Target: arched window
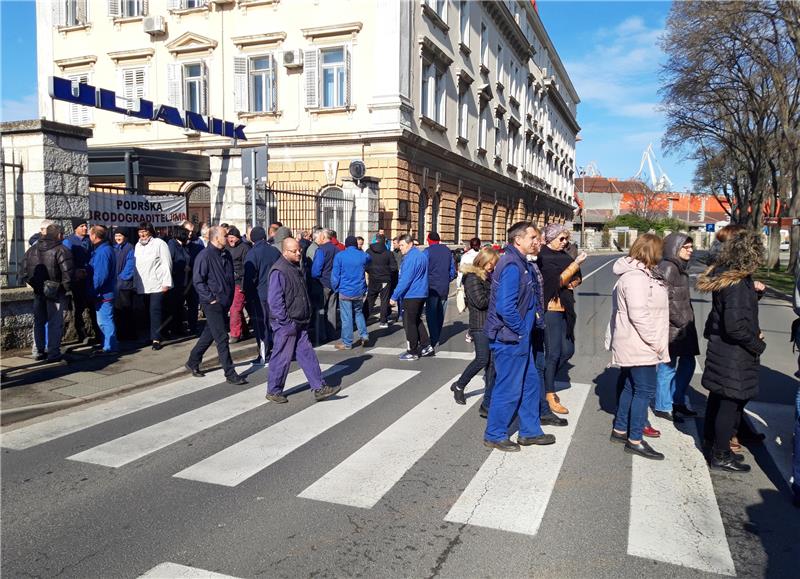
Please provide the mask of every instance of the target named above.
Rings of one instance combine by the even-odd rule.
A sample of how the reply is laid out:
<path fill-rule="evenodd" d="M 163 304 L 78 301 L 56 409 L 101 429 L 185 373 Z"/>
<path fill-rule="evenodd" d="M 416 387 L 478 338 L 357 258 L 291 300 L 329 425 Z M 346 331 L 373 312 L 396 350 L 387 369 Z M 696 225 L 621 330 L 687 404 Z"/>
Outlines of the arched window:
<path fill-rule="evenodd" d="M 421 245 L 426 237 L 425 233 L 426 217 L 428 206 L 428 199 L 427 190 L 423 188 L 420 192 L 418 208 L 418 228 L 417 239 Z"/>
<path fill-rule="evenodd" d="M 438 225 L 439 217 L 440 201 L 441 197 L 440 194 L 435 194 L 432 199 L 432 206 L 431 225 L 430 232 L 438 232 Z"/>
<path fill-rule="evenodd" d="M 479 238 L 481 237 L 481 204 L 480 199 L 476 205 L 476 213 L 475 232 L 475 236 Z"/>
<path fill-rule="evenodd" d="M 499 207 L 497 203 L 495 203 L 493 208 L 492 217 L 492 232 L 491 237 L 492 242 L 497 242 L 497 225 L 498 207 Z"/>
<path fill-rule="evenodd" d="M 210 223 L 211 211 L 210 188 L 207 184 L 196 184 L 188 192 L 187 200 L 189 220 L 196 224 L 201 223 Z"/>
<path fill-rule="evenodd" d="M 461 197 L 458 197 L 456 204 L 455 212 L 454 235 L 454 242 L 459 245 L 462 241 L 461 236 L 461 216 L 462 206 L 463 202 Z"/>
<path fill-rule="evenodd" d="M 355 234 L 355 203 L 353 198 L 345 193 L 341 188 L 335 186 L 326 188 L 320 193 L 318 201 L 318 223 L 323 227 L 331 229 L 337 232 L 338 239 L 345 239 L 347 236 Z"/>

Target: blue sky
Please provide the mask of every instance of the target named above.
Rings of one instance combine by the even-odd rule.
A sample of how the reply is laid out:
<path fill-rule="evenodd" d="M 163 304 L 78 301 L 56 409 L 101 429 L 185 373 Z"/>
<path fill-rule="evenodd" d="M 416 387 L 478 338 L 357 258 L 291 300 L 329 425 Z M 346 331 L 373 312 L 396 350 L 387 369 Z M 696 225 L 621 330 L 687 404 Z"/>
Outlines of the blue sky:
<path fill-rule="evenodd" d="M 594 161 L 603 176 L 627 178 L 637 173 L 642 153 L 651 142 L 659 161 L 678 191 L 691 187 L 693 165 L 676 157 L 661 157 L 660 142 L 664 127 L 663 115 L 658 111 L 658 68 L 664 57 L 658 45 L 670 7 L 670 2 L 632 2 L 538 0 L 539 14 L 581 98 L 578 114 L 582 140 L 577 146 L 577 162 L 580 167 Z M 33 0 L 0 0 L 2 68 L 0 79 L 1 120 L 9 120 L 37 117 L 36 93 L 35 8 Z"/>

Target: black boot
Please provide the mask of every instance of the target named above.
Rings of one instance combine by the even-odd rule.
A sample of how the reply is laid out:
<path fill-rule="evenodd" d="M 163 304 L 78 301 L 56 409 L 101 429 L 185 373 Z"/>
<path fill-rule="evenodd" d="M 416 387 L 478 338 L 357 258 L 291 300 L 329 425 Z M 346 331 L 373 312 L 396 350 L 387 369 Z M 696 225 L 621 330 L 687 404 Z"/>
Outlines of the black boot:
<path fill-rule="evenodd" d="M 466 400 L 464 392 L 464 387 L 460 386 L 456 383 L 453 383 L 450 388 L 454 395 L 454 398 L 457 404 L 464 405 L 466 404 Z"/>
<path fill-rule="evenodd" d="M 711 468 L 731 472 L 749 472 L 752 467 L 737 460 L 732 451 L 728 450 L 721 451 L 713 450 L 710 462 Z"/>

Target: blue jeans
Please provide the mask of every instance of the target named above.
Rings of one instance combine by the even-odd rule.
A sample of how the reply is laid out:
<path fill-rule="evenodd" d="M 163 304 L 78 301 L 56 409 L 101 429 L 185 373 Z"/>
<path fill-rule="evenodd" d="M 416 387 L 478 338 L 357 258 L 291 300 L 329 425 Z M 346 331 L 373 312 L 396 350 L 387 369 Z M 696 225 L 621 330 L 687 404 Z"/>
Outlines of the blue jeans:
<path fill-rule="evenodd" d="M 536 367 L 532 349 L 527 341 L 517 344 L 510 344 L 493 341 L 490 343 L 495 365 L 495 382 L 491 398 L 485 434 L 486 441 L 499 442 L 509 438 L 508 430 L 516 413 L 519 418 L 519 437 L 535 437 L 543 434 L 540 423 L 539 403 L 542 384 Z"/>
<path fill-rule="evenodd" d="M 613 428 L 619 432 L 628 432 L 628 440 L 640 441 L 642 437 L 642 431 L 647 422 L 648 407 L 655 394 L 657 385 L 657 376 L 656 365 L 636 366 L 628 368 L 629 374 L 620 397 Z"/>
<path fill-rule="evenodd" d="M 657 386 L 655 400 L 655 410 L 667 412 L 671 412 L 674 405 L 683 405 L 685 401 L 685 394 L 693 376 L 696 364 L 695 356 L 679 356 L 666 363 L 659 364 L 657 368 Z"/>
<path fill-rule="evenodd" d="M 34 294 L 33 301 L 34 324 L 33 331 L 34 342 L 32 351 L 33 355 L 46 354 L 50 358 L 54 358 L 60 355 L 60 348 L 63 331 L 63 318 L 67 305 L 67 298 L 60 293 L 57 300 L 49 300 L 40 295 Z"/>
<path fill-rule="evenodd" d="M 113 301 L 96 302 L 95 309 L 97 321 L 103 336 L 103 351 L 117 351 L 117 343 L 113 311 Z"/>
<path fill-rule="evenodd" d="M 546 392 L 555 392 L 555 380 L 557 375 L 568 361 L 572 358 L 575 352 L 575 342 L 568 337 L 566 314 L 562 312 L 553 312 L 547 311 L 544 315 L 546 328 L 545 333 L 545 353 L 546 363 L 544 375 L 544 385 Z"/>
<path fill-rule="evenodd" d="M 359 335 L 364 340 L 368 339 L 368 332 L 363 311 L 363 297 L 352 300 L 340 296 L 339 302 L 339 306 L 341 321 L 341 342 L 348 347 L 352 346 L 353 340 L 353 310 L 355 310 L 355 320 Z"/>
<path fill-rule="evenodd" d="M 438 346 L 444 322 L 447 304 L 447 296 L 441 297 L 437 294 L 432 292 L 429 295 L 426 302 L 426 314 L 427 324 L 431 341 L 431 345 Z"/>

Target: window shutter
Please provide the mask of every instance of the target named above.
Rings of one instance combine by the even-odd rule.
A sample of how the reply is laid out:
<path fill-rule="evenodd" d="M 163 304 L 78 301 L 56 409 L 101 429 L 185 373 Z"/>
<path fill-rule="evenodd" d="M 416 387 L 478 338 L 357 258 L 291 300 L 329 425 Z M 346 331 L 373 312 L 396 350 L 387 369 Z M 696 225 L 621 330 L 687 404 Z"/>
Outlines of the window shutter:
<path fill-rule="evenodd" d="M 148 0 L 141 0 L 141 15 L 146 17 L 149 13 L 149 4 Z"/>
<path fill-rule="evenodd" d="M 167 86 L 168 104 L 175 107 L 183 108 L 183 82 L 182 65 L 178 63 L 171 63 L 167 65 Z"/>
<path fill-rule="evenodd" d="M 90 123 L 92 119 L 92 112 L 89 107 L 73 104 L 71 103 L 69 113 L 69 123 L 75 125 L 84 125 Z M 89 77 L 88 73 L 75 74 L 68 77 L 70 81 L 81 83 L 89 83 Z"/>
<path fill-rule="evenodd" d="M 202 69 L 201 93 L 200 112 L 201 115 L 207 115 L 209 109 L 208 96 L 208 70 L 207 66 L 205 62 L 201 63 Z"/>
<path fill-rule="evenodd" d="M 249 84 L 248 61 L 248 57 L 234 57 L 234 104 L 235 112 L 249 112 Z"/>
<path fill-rule="evenodd" d="M 346 47 L 344 48 L 345 60 L 345 106 L 349 108 L 352 104 L 352 91 L 351 86 L 352 82 L 351 51 Z"/>
<path fill-rule="evenodd" d="M 65 0 L 55 0 L 52 5 L 53 11 L 53 25 L 57 27 L 65 26 L 66 18 L 66 9 Z"/>
<path fill-rule="evenodd" d="M 319 93 L 318 68 L 318 54 L 317 50 L 309 50 L 304 52 L 304 70 L 306 98 L 305 103 L 306 108 L 317 108 L 319 100 L 318 91 Z"/>
<path fill-rule="evenodd" d="M 181 8 L 182 2 L 181 0 L 168 0 L 168 9 L 171 10 L 177 10 Z"/>
<path fill-rule="evenodd" d="M 108 0 L 108 15 L 115 18 L 120 17 L 121 13 L 121 5 L 120 0 Z"/>
<path fill-rule="evenodd" d="M 88 10 L 88 4 L 87 0 L 78 0 L 76 8 L 77 23 L 83 25 L 89 23 Z"/>
<path fill-rule="evenodd" d="M 272 112 L 277 112 L 278 108 L 277 97 L 277 61 L 273 54 L 270 57 L 271 68 L 270 69 L 270 88 L 272 99 L 271 101 L 272 105 Z"/>

